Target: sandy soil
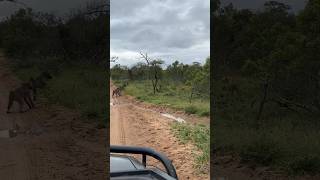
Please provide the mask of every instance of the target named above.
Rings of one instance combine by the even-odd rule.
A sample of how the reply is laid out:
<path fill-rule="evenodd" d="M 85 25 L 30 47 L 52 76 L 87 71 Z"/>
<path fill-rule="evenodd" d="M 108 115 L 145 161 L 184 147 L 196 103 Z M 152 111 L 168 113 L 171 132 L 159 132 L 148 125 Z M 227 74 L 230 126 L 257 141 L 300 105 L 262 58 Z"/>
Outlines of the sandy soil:
<path fill-rule="evenodd" d="M 18 105 L 14 103 L 13 113 L 6 114 L 6 109 L 9 91 L 21 84 L 12 74 L 9 70 L 7 63 L 3 56 L 0 56 L 0 131 L 5 132 L 11 129 L 17 130 L 16 136 L 9 138 L 4 136 L 0 138 L 0 179 L 9 180 L 33 180 L 42 179 L 46 180 L 57 179 L 77 179 L 75 180 L 107 179 L 107 165 L 109 159 L 106 152 L 107 129 L 91 122 L 87 123 L 80 119 L 79 113 L 57 106 L 47 105 L 43 103 L 38 103 L 43 101 L 36 102 L 36 108 L 24 113 L 18 113 Z"/>
<path fill-rule="evenodd" d="M 209 179 L 209 175 L 200 175 L 194 167 L 194 153 L 196 149 L 192 144 L 181 144 L 178 139 L 175 138 L 170 129 L 171 120 L 165 117 L 161 116 L 160 112 L 164 112 L 166 110 L 157 108 L 144 103 L 140 103 L 127 96 L 124 96 L 112 98 L 112 91 L 115 87 L 110 83 L 110 111 L 111 115 L 110 124 L 110 145 L 127 145 L 149 147 L 165 154 L 172 160 L 177 172 L 179 178 L 183 180 L 188 179 L 196 180 L 197 179 L 202 180 Z M 192 119 L 189 117 L 187 122 Z"/>

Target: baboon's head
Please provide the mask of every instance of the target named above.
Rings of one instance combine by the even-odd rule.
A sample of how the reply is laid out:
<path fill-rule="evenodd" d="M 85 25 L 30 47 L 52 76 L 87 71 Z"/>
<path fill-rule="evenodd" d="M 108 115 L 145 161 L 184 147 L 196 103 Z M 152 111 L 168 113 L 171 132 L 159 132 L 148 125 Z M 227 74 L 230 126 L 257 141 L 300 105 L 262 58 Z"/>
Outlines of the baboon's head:
<path fill-rule="evenodd" d="M 52 79 L 52 77 L 50 73 L 46 71 L 42 73 L 42 76 L 46 78 L 47 79 Z"/>

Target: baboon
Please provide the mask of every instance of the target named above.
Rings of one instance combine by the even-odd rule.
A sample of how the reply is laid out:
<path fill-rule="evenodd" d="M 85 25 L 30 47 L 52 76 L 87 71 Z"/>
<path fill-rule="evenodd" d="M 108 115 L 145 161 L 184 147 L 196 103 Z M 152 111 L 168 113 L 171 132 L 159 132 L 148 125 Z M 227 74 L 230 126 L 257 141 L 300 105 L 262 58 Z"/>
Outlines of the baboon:
<path fill-rule="evenodd" d="M 121 96 L 121 92 L 128 84 L 128 82 L 126 82 L 119 87 L 114 90 L 113 89 L 112 97 L 117 96 L 115 97 L 120 96 Z"/>
<path fill-rule="evenodd" d="M 23 111 L 23 104 L 26 103 L 30 109 L 34 107 L 34 104 L 31 97 L 31 94 L 33 87 L 30 83 L 23 83 L 20 87 L 12 91 L 10 91 L 9 96 L 7 111 L 7 113 L 10 113 L 10 109 L 12 106 L 14 101 L 18 102 L 20 110 L 20 113 L 24 112 Z"/>
<path fill-rule="evenodd" d="M 112 97 L 117 96 L 115 97 L 120 96 L 121 96 L 121 88 L 115 88 L 117 89 L 113 90 Z"/>
<path fill-rule="evenodd" d="M 46 81 L 53 78 L 52 77 L 48 72 L 44 72 L 42 73 L 36 78 L 35 79 L 31 77 L 30 80 L 31 85 L 32 83 L 33 89 L 33 99 L 35 102 L 37 94 L 37 89 L 41 89 L 45 87 L 46 85 Z"/>

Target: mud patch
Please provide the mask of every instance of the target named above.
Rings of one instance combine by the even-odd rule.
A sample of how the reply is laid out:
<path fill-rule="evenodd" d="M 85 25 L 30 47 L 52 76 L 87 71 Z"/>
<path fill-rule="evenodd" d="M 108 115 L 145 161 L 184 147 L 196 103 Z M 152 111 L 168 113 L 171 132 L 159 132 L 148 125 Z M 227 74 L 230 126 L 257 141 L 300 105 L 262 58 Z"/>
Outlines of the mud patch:
<path fill-rule="evenodd" d="M 161 113 L 161 115 L 170 119 L 172 119 L 180 123 L 184 123 L 187 122 L 183 119 L 179 117 L 175 117 L 172 115 L 165 113 Z"/>

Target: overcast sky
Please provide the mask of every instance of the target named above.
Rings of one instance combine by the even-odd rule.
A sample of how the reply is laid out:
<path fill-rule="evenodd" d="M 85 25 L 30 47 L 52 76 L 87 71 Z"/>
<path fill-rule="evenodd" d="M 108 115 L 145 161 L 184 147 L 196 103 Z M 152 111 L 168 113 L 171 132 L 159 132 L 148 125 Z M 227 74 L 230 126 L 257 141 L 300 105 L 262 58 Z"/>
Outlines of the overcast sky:
<path fill-rule="evenodd" d="M 77 9 L 80 7 L 85 7 L 86 4 L 92 0 L 18 0 L 16 1 L 21 2 L 25 4 L 26 6 L 31 8 L 37 11 L 47 12 L 54 13 L 57 15 L 63 15 L 73 9 Z M 0 19 L 2 19 L 11 14 L 20 8 L 24 8 L 24 6 L 20 4 L 17 4 L 5 1 L 0 1 Z"/>
<path fill-rule="evenodd" d="M 266 1 L 267 0 L 221 0 L 222 7 L 230 3 L 233 3 L 234 6 L 238 8 L 255 9 L 261 9 L 261 8 Z M 291 6 L 294 11 L 296 12 L 303 9 L 307 1 L 308 0 L 278 0 L 276 1 L 281 2 Z"/>
<path fill-rule="evenodd" d="M 111 56 L 119 56 L 118 64 L 127 65 L 132 65 L 139 61 L 143 61 L 139 57 L 139 51 L 146 52 L 153 58 L 160 58 L 164 60 L 166 64 L 170 64 L 175 60 L 185 63 L 191 63 L 195 61 L 204 62 L 206 58 L 210 56 L 210 0 L 189 0 L 185 1 L 177 0 L 111 0 L 111 37 L 110 41 L 111 51 Z"/>

